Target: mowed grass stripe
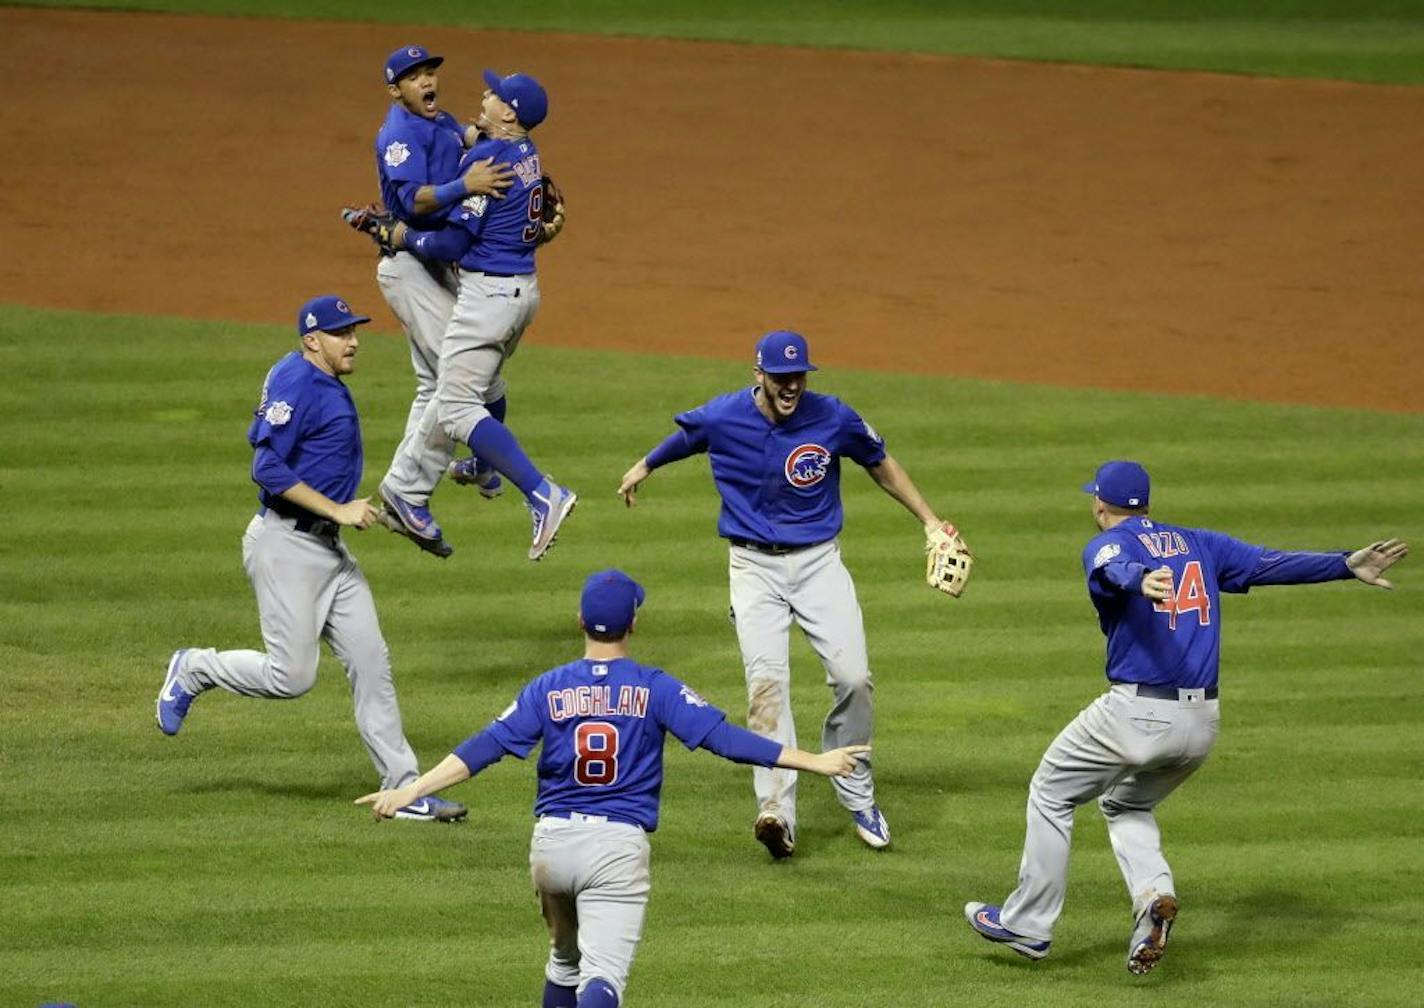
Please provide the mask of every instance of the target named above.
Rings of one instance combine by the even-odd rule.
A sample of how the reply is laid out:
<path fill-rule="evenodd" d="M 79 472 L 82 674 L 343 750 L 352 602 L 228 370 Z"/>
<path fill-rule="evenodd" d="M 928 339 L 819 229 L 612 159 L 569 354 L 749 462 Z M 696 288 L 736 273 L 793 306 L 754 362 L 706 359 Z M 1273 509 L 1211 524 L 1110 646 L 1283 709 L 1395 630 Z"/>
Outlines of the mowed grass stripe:
<path fill-rule="evenodd" d="M 1100 1005 L 1149 992 L 1164 1004 L 1409 1004 L 1419 970 L 1366 921 L 1408 923 L 1420 874 L 1423 589 L 1409 560 L 1393 595 L 1349 585 L 1263 590 L 1225 599 L 1224 733 L 1210 763 L 1161 813 L 1187 911 L 1167 965 L 1141 982 L 1123 971 L 1127 903 L 1096 809 L 1081 810 L 1067 909 L 1049 960 L 1034 967 L 976 939 L 958 918 L 963 900 L 1002 898 L 1017 872 L 1027 780 L 1052 735 L 1100 690 L 1102 642 L 1081 582 L 1080 549 L 1092 531 L 1078 486 L 1105 456 L 1137 456 L 1154 468 L 1161 514 L 1284 547 L 1341 547 L 1392 532 L 1424 542 L 1418 511 L 1424 418 L 830 370 L 814 381 L 862 409 L 933 502 L 962 525 L 981 562 L 968 595 L 954 603 L 923 587 L 916 524 L 851 466 L 844 479 L 849 524 L 841 545 L 858 584 L 877 681 L 876 769 L 897 845 L 881 857 L 862 849 L 824 782 L 805 782 L 797 859 L 773 866 L 749 835 L 754 806 L 745 770 L 671 744 L 648 930 L 629 991 L 629 1004 L 855 1006 L 919 1004 Z M 11 514 L 0 548 L 0 658 L 7 668 L 0 780 L 21 813 L 0 821 L 0 917 L 9 940 L 0 1004 L 67 998 L 86 1005 L 529 1004 L 537 998 L 544 947 L 525 872 L 533 768 L 509 760 L 454 793 L 476 810 L 463 828 L 373 823 L 347 802 L 373 785 L 339 665 L 325 657 L 316 689 L 290 704 L 205 695 L 176 740 L 152 728 L 152 701 L 167 655 L 176 645 L 259 646 L 255 609 L 238 557 L 239 536 L 255 505 L 244 430 L 266 367 L 293 343 L 285 329 L 0 309 L 0 466 Z M 600 566 L 625 565 L 650 587 L 637 653 L 683 676 L 740 720 L 741 666 L 727 616 L 726 553 L 715 537 L 716 501 L 703 459 L 656 473 L 630 513 L 613 492 L 625 467 L 671 428 L 671 415 L 746 380 L 742 364 L 541 349 L 536 336 L 511 363 L 512 423 L 536 458 L 583 495 L 579 510 L 546 564 L 523 560 L 529 520 L 519 503 L 442 487 L 435 508 L 458 552 L 442 564 L 382 530 L 348 536 L 374 587 L 412 743 L 428 765 L 501 709 L 527 677 L 576 653 L 574 614 L 581 575 Z M 351 385 L 364 417 L 369 492 L 399 434 L 411 382 L 401 340 L 372 335 Z M 796 640 L 794 703 L 803 744 L 814 745 L 829 700 L 813 653 Z M 625 387 L 629 374 L 654 376 L 612 414 L 602 389 Z M 403 964 L 434 961 L 436 982 L 413 982 Z M 82 370 L 51 352 L 58 345 L 84 345 Z"/>

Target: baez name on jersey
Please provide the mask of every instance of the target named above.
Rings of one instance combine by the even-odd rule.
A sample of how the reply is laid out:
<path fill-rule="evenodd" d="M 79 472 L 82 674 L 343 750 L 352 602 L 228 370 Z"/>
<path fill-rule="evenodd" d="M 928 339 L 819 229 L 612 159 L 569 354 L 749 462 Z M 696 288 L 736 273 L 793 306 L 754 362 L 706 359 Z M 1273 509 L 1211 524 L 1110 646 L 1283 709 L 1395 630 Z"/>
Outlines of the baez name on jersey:
<path fill-rule="evenodd" d="M 647 686 L 619 686 L 616 703 L 613 694 L 613 687 L 609 685 L 591 685 L 548 691 L 547 696 L 550 718 L 555 722 L 577 717 L 627 716 L 641 718 L 646 717 L 650 691 Z"/>

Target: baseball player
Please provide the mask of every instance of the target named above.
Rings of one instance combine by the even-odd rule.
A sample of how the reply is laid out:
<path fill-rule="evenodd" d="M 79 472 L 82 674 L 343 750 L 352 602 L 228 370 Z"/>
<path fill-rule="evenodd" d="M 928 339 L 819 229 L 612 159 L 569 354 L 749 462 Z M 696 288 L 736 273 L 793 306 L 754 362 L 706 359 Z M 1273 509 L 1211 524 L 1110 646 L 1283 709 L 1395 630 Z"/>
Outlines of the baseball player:
<path fill-rule="evenodd" d="M 426 408 L 413 443 L 429 449 L 443 444 L 437 465 L 410 466 L 408 471 L 420 470 L 420 483 L 401 493 L 384 483 L 380 491 L 389 516 L 402 532 L 441 556 L 451 552 L 428 507 L 429 498 L 450 460 L 453 443 L 467 443 L 475 456 L 515 484 L 525 496 L 533 521 L 529 560 L 539 560 L 553 544 L 560 525 L 573 510 L 578 497 L 534 466 L 502 418 L 505 392 L 501 371 L 538 309 L 540 293 L 535 272 L 535 250 L 544 234 L 542 173 L 538 151 L 529 135 L 547 116 L 548 102 L 545 90 L 534 78 L 518 73 L 503 77 L 485 70 L 486 91 L 478 124 L 483 137 L 466 153 L 460 170 L 488 157 L 511 165 L 515 179 L 503 200 L 473 195 L 450 210 L 445 228 L 430 230 L 398 225 L 390 237 L 392 248 L 404 248 L 423 258 L 459 263 L 459 292 L 450 322 L 443 336 L 434 403 Z"/>
<path fill-rule="evenodd" d="M 1017 887 L 1001 906 L 972 901 L 965 906 L 966 920 L 979 934 L 1034 960 L 1045 958 L 1063 903 L 1075 807 L 1097 798 L 1132 902 L 1134 925 L 1128 945 L 1127 969 L 1144 975 L 1160 961 L 1180 908 L 1173 876 L 1163 854 L 1154 809 L 1204 763 L 1217 736 L 1219 724 L 1218 673 L 1221 619 L 1220 592 L 1243 593 L 1258 585 L 1300 584 L 1353 579 L 1388 589 L 1383 573 L 1409 552 L 1405 542 L 1387 539 L 1351 552 L 1283 552 L 1248 544 L 1219 532 L 1160 523 L 1149 518 L 1149 474 L 1135 461 L 1104 463 L 1084 490 L 1093 494 L 1092 513 L 1100 532 L 1081 554 L 1089 593 L 1107 642 L 1108 691 L 1083 710 L 1051 743 L 1029 785 L 1027 831 Z"/>
<path fill-rule="evenodd" d="M 542 741 L 529 865 L 551 938 L 543 1000 L 544 1008 L 614 1008 L 621 1003 L 634 952 L 640 939 L 650 886 L 648 836 L 658 825 L 664 734 L 670 731 L 690 749 L 703 748 L 736 762 L 782 766 L 829 775 L 848 774 L 869 749 L 855 745 L 816 755 L 775 743 L 728 723 L 724 714 L 675 677 L 629 658 L 629 640 L 645 590 L 621 570 L 605 570 L 589 576 L 582 590 L 579 619 L 585 640 L 585 656 L 535 677 L 494 722 L 456 747 L 452 755 L 410 784 L 357 799 L 384 817 L 478 773 L 509 753 L 523 759 Z"/>
<path fill-rule="evenodd" d="M 260 506 L 243 537 L 243 562 L 256 594 L 265 651 L 182 648 L 172 655 L 155 705 L 158 725 L 165 735 L 177 735 L 197 695 L 216 687 L 244 696 L 285 699 L 301 696 L 314 686 L 322 638 L 347 670 L 359 732 L 385 788 L 401 786 L 417 778 L 417 760 L 403 733 L 386 642 L 380 630 L 372 594 L 359 566 L 340 536 L 341 527 L 368 528 L 378 517 L 368 498 L 355 498 L 363 466 L 361 431 L 355 405 L 341 377 L 352 372 L 359 343 L 356 327 L 371 321 L 353 312 L 342 298 L 328 295 L 307 301 L 296 317 L 301 350 L 284 355 L 269 371 L 247 437 L 254 450 L 252 477 L 259 487 Z M 465 807 L 435 797 L 403 803 L 393 814 L 406 819 L 450 821 L 466 816 Z"/>
<path fill-rule="evenodd" d="M 709 454 L 713 479 L 722 501 L 718 531 L 728 542 L 731 609 L 745 668 L 749 704 L 748 727 L 789 747 L 796 739 L 790 700 L 789 633 L 793 620 L 799 624 L 824 666 L 835 700 L 823 727 L 823 747 L 865 744 L 872 734 L 872 689 L 862 617 L 851 576 L 842 562 L 836 537 L 841 528 L 840 460 L 843 456 L 864 467 L 878 485 L 931 529 L 942 524 L 900 465 L 886 453 L 883 440 L 853 409 L 836 398 L 807 391 L 807 373 L 815 370 L 803 336 L 780 329 L 765 335 L 757 344 L 753 386 L 718 397 L 674 418 L 679 429 L 628 470 L 617 489 L 631 508 L 637 487 L 654 469 L 703 451 Z M 796 775 L 793 770 L 754 770 L 754 786 L 759 809 L 753 832 L 775 858 L 786 858 L 794 853 Z M 875 799 L 869 759 L 852 774 L 833 781 L 837 798 L 852 814 L 858 835 L 869 846 L 882 849 L 890 843 L 889 827 Z"/>
<path fill-rule="evenodd" d="M 514 177 L 506 164 L 494 165 L 491 158 L 476 160 L 460 171 L 465 149 L 477 141 L 478 126 L 463 126 L 438 104 L 438 69 L 444 60 L 421 45 L 400 47 L 388 57 L 383 74 L 392 104 L 375 140 L 375 158 L 382 201 L 400 221 L 433 230 L 444 226 L 446 209 L 474 194 L 498 197 Z M 381 252 L 376 275 L 382 295 L 407 335 L 417 386 L 402 440 L 380 485 L 398 498 L 424 502 L 420 488 L 437 481 L 453 449 L 440 429 L 421 431 L 420 422 L 435 393 L 441 342 L 454 307 L 458 283 L 450 263 L 420 258 L 407 251 Z M 477 485 L 482 496 L 492 499 L 502 491 L 500 477 L 486 465 L 475 465 L 465 481 Z M 501 388 L 492 392 L 490 411 L 503 417 L 504 400 Z M 439 552 L 439 537 L 413 536 L 417 545 Z"/>

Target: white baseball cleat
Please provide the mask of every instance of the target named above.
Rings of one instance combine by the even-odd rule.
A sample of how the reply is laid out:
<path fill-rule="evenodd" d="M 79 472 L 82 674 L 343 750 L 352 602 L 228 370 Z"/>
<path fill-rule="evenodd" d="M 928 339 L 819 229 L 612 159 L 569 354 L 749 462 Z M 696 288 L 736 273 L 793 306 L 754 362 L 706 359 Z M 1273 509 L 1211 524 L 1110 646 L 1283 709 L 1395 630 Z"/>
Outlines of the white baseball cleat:
<path fill-rule="evenodd" d="M 884 849 L 890 845 L 890 833 L 887 822 L 878 805 L 872 805 L 869 809 L 852 813 L 858 835 L 863 842 L 875 849 Z"/>
<path fill-rule="evenodd" d="M 1157 965 L 1164 953 L 1173 924 L 1179 910 L 1178 903 L 1174 895 L 1160 895 L 1151 902 L 1138 919 L 1129 943 L 1127 969 L 1134 975 L 1145 975 Z"/>
<path fill-rule="evenodd" d="M 532 561 L 538 561 L 554 543 L 560 526 L 573 510 L 578 498 L 572 491 L 545 478 L 529 497 L 527 503 L 532 515 L 532 543 L 527 557 Z"/>
<path fill-rule="evenodd" d="M 770 812 L 765 812 L 759 815 L 754 825 L 755 838 L 766 847 L 774 859 L 781 860 L 792 856 L 795 849 L 793 830 L 787 821 L 777 814 Z"/>

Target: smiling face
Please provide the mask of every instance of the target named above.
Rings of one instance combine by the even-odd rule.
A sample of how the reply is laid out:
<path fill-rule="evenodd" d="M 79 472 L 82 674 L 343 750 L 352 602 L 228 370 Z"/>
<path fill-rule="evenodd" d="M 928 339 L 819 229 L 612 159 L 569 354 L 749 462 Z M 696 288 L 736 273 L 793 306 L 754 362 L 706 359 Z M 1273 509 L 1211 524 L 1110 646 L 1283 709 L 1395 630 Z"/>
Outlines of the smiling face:
<path fill-rule="evenodd" d="M 776 374 L 754 369 L 754 376 L 759 390 L 758 407 L 773 423 L 783 422 L 793 415 L 806 388 L 807 372 L 803 371 Z"/>
<path fill-rule="evenodd" d="M 489 135 L 509 135 L 523 132 L 519 126 L 516 113 L 512 107 L 491 90 L 486 89 L 483 95 L 481 109 L 477 124 L 481 131 Z"/>
<path fill-rule="evenodd" d="M 412 114 L 432 120 L 439 113 L 438 96 L 438 75 L 436 66 L 430 63 L 424 63 L 414 67 L 394 83 L 387 85 L 388 91 L 393 99 L 397 100 Z"/>
<path fill-rule="evenodd" d="M 327 374 L 335 376 L 350 374 L 354 369 L 354 361 L 359 345 L 356 324 L 329 332 L 317 331 L 302 336 L 303 354 L 306 359 Z"/>

